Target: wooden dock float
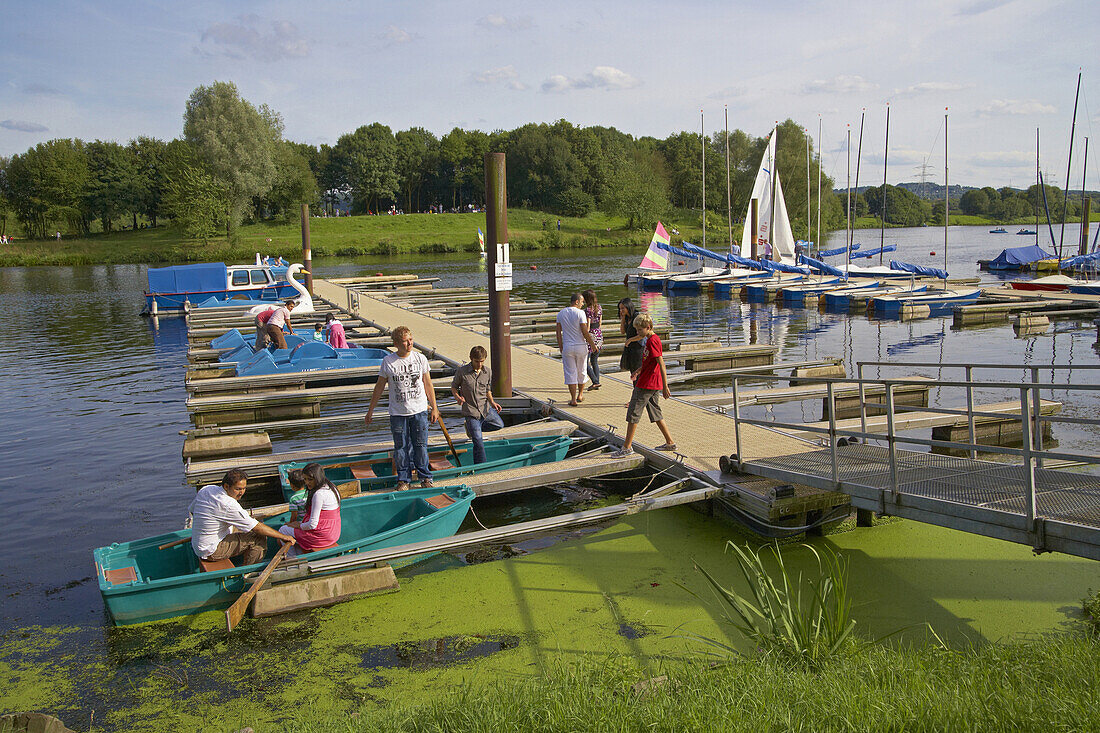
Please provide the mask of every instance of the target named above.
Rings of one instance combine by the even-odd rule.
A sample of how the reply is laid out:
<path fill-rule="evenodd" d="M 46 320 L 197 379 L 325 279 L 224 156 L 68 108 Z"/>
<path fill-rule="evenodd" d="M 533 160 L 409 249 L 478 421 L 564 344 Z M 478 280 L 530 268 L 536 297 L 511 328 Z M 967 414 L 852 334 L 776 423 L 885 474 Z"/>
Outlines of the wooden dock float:
<path fill-rule="evenodd" d="M 1015 302 L 1005 302 L 989 304 L 966 305 L 955 308 L 953 318 L 953 327 L 959 328 L 964 326 L 1008 321 L 1015 312 L 1026 311 L 1034 313 L 1077 305 L 1071 300 L 1049 300 L 1041 301 L 1032 299 Z"/>
<path fill-rule="evenodd" d="M 669 386 L 700 380 L 737 375 L 752 375 L 757 374 L 766 379 L 775 378 L 772 372 L 789 369 L 793 372 L 799 369 L 841 363 L 839 358 L 820 360 L 813 360 L 797 362 L 782 362 L 752 366 L 707 370 L 709 371 L 669 374 L 668 379 Z M 798 377 L 806 382 L 813 378 L 808 375 Z"/>
<path fill-rule="evenodd" d="M 905 411 L 894 415 L 894 428 L 897 432 L 929 428 L 953 427 L 968 430 L 967 415 L 944 414 L 935 412 Z M 992 426 L 998 422 L 1015 423 L 1019 425 L 1019 401 L 1008 401 L 975 406 L 974 410 L 978 412 L 1002 414 L 1004 418 L 990 417 L 975 417 L 975 425 L 983 424 L 991 436 L 999 434 Z M 886 416 L 867 416 L 866 424 L 868 432 L 879 432 L 885 430 L 887 423 Z M 836 421 L 837 431 L 859 432 L 861 423 L 859 418 L 851 418 Z M 1062 406 L 1060 402 L 1042 399 L 1040 411 L 1042 415 L 1051 415 L 1060 412 Z M 792 436 L 815 441 L 823 438 L 823 433 L 806 431 L 788 431 Z M 828 430 L 829 421 L 807 423 L 807 426 Z M 1049 431 L 1049 423 L 1044 423 L 1044 428 Z"/>
<path fill-rule="evenodd" d="M 378 376 L 379 366 L 368 366 L 248 376 L 234 376 L 207 378 L 193 378 L 185 381 L 185 387 L 188 393 L 194 396 L 217 393 L 223 394 L 246 393 L 257 391 L 274 391 L 280 389 L 300 389 L 313 385 L 370 384 L 372 387 Z M 441 361 L 429 361 L 433 381 L 446 379 L 454 372 Z"/>
<path fill-rule="evenodd" d="M 298 418 L 320 418 L 320 404 L 330 402 L 352 400 L 369 400 L 374 384 L 354 385 L 308 388 L 285 385 L 276 391 L 207 396 L 191 396 L 185 402 L 194 426 L 199 427 L 222 424 Z M 450 381 L 442 380 L 438 383 L 433 382 L 437 395 L 450 395 Z"/>
<path fill-rule="evenodd" d="M 822 399 L 822 420 L 828 420 L 828 385 L 818 383 L 749 391 L 739 391 L 739 407 L 758 405 L 781 404 L 812 399 Z M 894 387 L 894 405 L 928 407 L 929 394 L 935 380 L 925 377 L 915 376 L 907 379 L 927 381 L 928 385 L 910 384 L 899 384 Z M 858 386 L 838 386 L 834 387 L 834 399 L 837 409 L 837 419 L 859 416 L 860 410 L 860 395 Z M 727 412 L 732 408 L 733 392 L 724 392 L 719 394 L 683 395 L 681 399 L 697 405 L 722 409 Z M 864 388 L 864 397 L 868 403 L 884 405 L 886 390 L 883 385 L 871 385 Z"/>
<path fill-rule="evenodd" d="M 238 433 L 233 435 L 201 436 L 196 436 L 185 439 L 182 451 L 183 460 L 206 458 L 211 458 L 219 456 L 235 456 L 259 453 L 271 453 L 272 445 L 268 433 L 260 431 Z"/>
<path fill-rule="evenodd" d="M 193 485 L 216 483 L 230 468 L 241 467 L 249 473 L 250 480 L 268 478 L 278 475 L 277 468 L 281 463 L 317 460 L 392 449 L 392 441 L 376 441 L 285 452 L 276 454 L 247 456 L 238 458 L 194 461 L 185 466 L 185 481 Z M 507 427 L 484 435 L 486 442 L 499 439 L 527 437 L 552 437 L 572 435 L 577 427 L 571 423 L 556 421 L 537 421 L 530 423 Z M 446 446 L 446 441 L 442 435 L 433 431 L 429 435 L 428 444 L 432 447 Z"/>
<path fill-rule="evenodd" d="M 479 496 L 500 494 L 557 483 L 618 473 L 639 468 L 645 464 L 645 457 L 637 453 L 616 460 L 606 453 L 600 455 L 565 459 L 551 464 L 540 464 L 446 479 L 449 484 L 465 484 Z"/>
<path fill-rule="evenodd" d="M 777 347 L 768 345 L 740 346 L 721 349 L 696 350 L 682 348 L 669 354 L 679 360 L 686 370 L 695 372 L 754 366 L 773 365 L 775 356 L 778 351 Z"/>

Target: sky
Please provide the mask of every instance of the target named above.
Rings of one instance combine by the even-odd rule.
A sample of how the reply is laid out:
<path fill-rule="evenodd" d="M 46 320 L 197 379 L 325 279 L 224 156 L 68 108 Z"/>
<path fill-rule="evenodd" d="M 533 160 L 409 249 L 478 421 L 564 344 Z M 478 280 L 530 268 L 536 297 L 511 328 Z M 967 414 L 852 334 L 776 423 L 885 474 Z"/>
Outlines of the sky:
<path fill-rule="evenodd" d="M 54 137 L 127 141 L 142 134 L 167 139 L 181 136 L 185 102 L 196 86 L 231 80 L 250 103 L 266 104 L 282 116 L 288 140 L 328 145 L 362 125 L 380 122 L 397 131 L 419 125 L 441 136 L 455 127 L 488 131 L 565 118 L 573 124 L 611 126 L 637 137 L 699 130 L 722 131 L 727 108 L 730 128 L 763 137 L 777 120 L 794 119 L 820 141 L 824 170 L 842 188 L 849 176 L 847 134 L 851 126 L 851 176 L 855 175 L 861 113 L 864 123 L 859 169 L 860 185 L 881 183 L 885 158 L 890 184 L 915 180 L 944 181 L 944 113 L 948 111 L 950 184 L 1028 187 L 1035 179 L 1035 130 L 1039 128 L 1045 182 L 1064 185 L 1078 71 L 1083 71 L 1070 186 L 1100 188 L 1100 138 L 1082 170 L 1084 138 L 1100 131 L 1100 70 L 1086 63 L 1097 58 L 1100 5 L 1096 0 L 881 0 L 870 2 L 691 0 L 677 2 L 576 0 L 491 2 L 404 0 L 280 2 L 38 0 L 0 3 L 0 155 L 10 156 Z M 886 105 L 890 106 L 889 147 L 885 146 Z"/>

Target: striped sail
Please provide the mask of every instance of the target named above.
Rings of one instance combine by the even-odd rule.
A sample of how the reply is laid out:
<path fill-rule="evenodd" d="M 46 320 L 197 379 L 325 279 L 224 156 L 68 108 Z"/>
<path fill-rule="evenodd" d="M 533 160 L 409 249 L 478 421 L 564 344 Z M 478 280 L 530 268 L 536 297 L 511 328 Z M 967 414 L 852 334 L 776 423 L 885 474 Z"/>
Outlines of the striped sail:
<path fill-rule="evenodd" d="M 661 249 L 670 245 L 670 239 L 662 224 L 658 222 L 649 247 L 638 267 L 640 269 L 655 271 L 666 271 L 668 267 L 668 258 L 667 249 Z"/>

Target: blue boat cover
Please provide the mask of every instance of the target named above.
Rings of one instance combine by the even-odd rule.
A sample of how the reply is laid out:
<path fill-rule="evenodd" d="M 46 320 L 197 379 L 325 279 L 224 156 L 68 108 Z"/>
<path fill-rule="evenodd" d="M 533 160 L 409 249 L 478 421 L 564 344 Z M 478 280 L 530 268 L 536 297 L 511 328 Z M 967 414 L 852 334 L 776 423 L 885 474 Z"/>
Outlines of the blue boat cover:
<path fill-rule="evenodd" d="M 1004 249 L 987 267 L 991 270 L 1016 270 L 1023 266 L 1039 260 L 1051 258 L 1055 255 L 1045 252 L 1039 245 L 1030 245 L 1028 246 Z"/>
<path fill-rule="evenodd" d="M 679 256 L 691 259 L 701 260 L 701 257 L 697 254 L 671 245 L 667 245 L 659 242 L 656 246 L 660 249 L 668 251 Z"/>
<path fill-rule="evenodd" d="M 946 270 L 921 266 L 894 260 L 891 260 L 890 265 L 891 269 L 923 276 L 947 279 L 948 275 Z"/>
<path fill-rule="evenodd" d="M 868 258 L 880 253 L 891 252 L 896 251 L 897 246 L 895 244 L 891 244 L 879 248 L 875 248 L 864 252 L 852 253 L 849 259 Z"/>
<path fill-rule="evenodd" d="M 225 291 L 227 284 L 227 271 L 224 263 L 202 263 L 198 264 L 174 266 L 160 268 L 149 268 L 147 275 L 149 293 L 195 293 L 217 291 Z"/>
<path fill-rule="evenodd" d="M 847 277 L 844 272 L 819 260 L 802 255 L 801 261 L 807 265 L 812 269 L 821 273 L 844 278 Z"/>
<path fill-rule="evenodd" d="M 821 251 L 817 253 L 817 257 L 826 257 L 833 256 L 845 253 L 848 249 L 847 246 L 842 246 L 837 248 Z"/>
<path fill-rule="evenodd" d="M 1059 267 L 1066 269 L 1079 268 L 1091 263 L 1100 262 L 1100 252 L 1094 252 L 1090 254 L 1078 256 L 1060 261 Z"/>
<path fill-rule="evenodd" d="M 761 262 L 756 260 L 735 255 L 727 255 L 726 260 L 730 265 L 739 266 L 752 269 L 763 270 L 765 269 Z"/>
<path fill-rule="evenodd" d="M 760 261 L 760 265 L 765 269 L 775 271 L 803 274 L 812 274 L 810 267 L 798 267 L 764 259 Z"/>
<path fill-rule="evenodd" d="M 704 257 L 706 257 L 725 263 L 727 260 L 727 255 L 720 255 L 711 251 L 695 245 L 685 242 L 683 242 L 684 247 Z"/>

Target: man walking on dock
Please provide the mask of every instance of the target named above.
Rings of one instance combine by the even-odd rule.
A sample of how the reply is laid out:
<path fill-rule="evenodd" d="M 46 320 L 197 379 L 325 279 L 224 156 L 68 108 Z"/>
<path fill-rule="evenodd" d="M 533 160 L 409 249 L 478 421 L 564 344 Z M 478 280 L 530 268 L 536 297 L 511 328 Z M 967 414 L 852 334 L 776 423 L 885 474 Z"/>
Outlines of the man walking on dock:
<path fill-rule="evenodd" d="M 583 401 L 584 384 L 586 377 L 588 357 L 589 353 L 596 350 L 596 343 L 590 334 L 586 315 L 582 309 L 584 302 L 583 296 L 579 291 L 571 296 L 570 305 L 559 312 L 556 319 L 556 330 L 557 344 L 562 357 L 565 382 L 571 395 L 570 406 L 574 406 Z"/>
<path fill-rule="evenodd" d="M 365 421 L 369 427 L 383 388 L 389 387 L 389 417 L 394 446 L 394 466 L 397 480 L 396 491 L 409 490 L 414 466 L 423 488 L 434 486 L 428 457 L 427 436 L 429 424 L 439 420 L 434 388 L 431 381 L 428 360 L 420 353 L 413 350 L 414 341 L 409 327 L 399 325 L 391 334 L 396 352 L 383 358 Z"/>
<path fill-rule="evenodd" d="M 470 362 L 459 367 L 454 374 L 451 385 L 451 391 L 460 407 L 465 421 L 466 434 L 472 442 L 474 464 L 485 463 L 486 456 L 482 434 L 483 429 L 498 430 L 504 427 L 503 422 L 499 414 L 500 407 L 491 394 L 492 371 L 485 363 L 487 352 L 483 346 L 473 346 L 470 352 Z"/>

